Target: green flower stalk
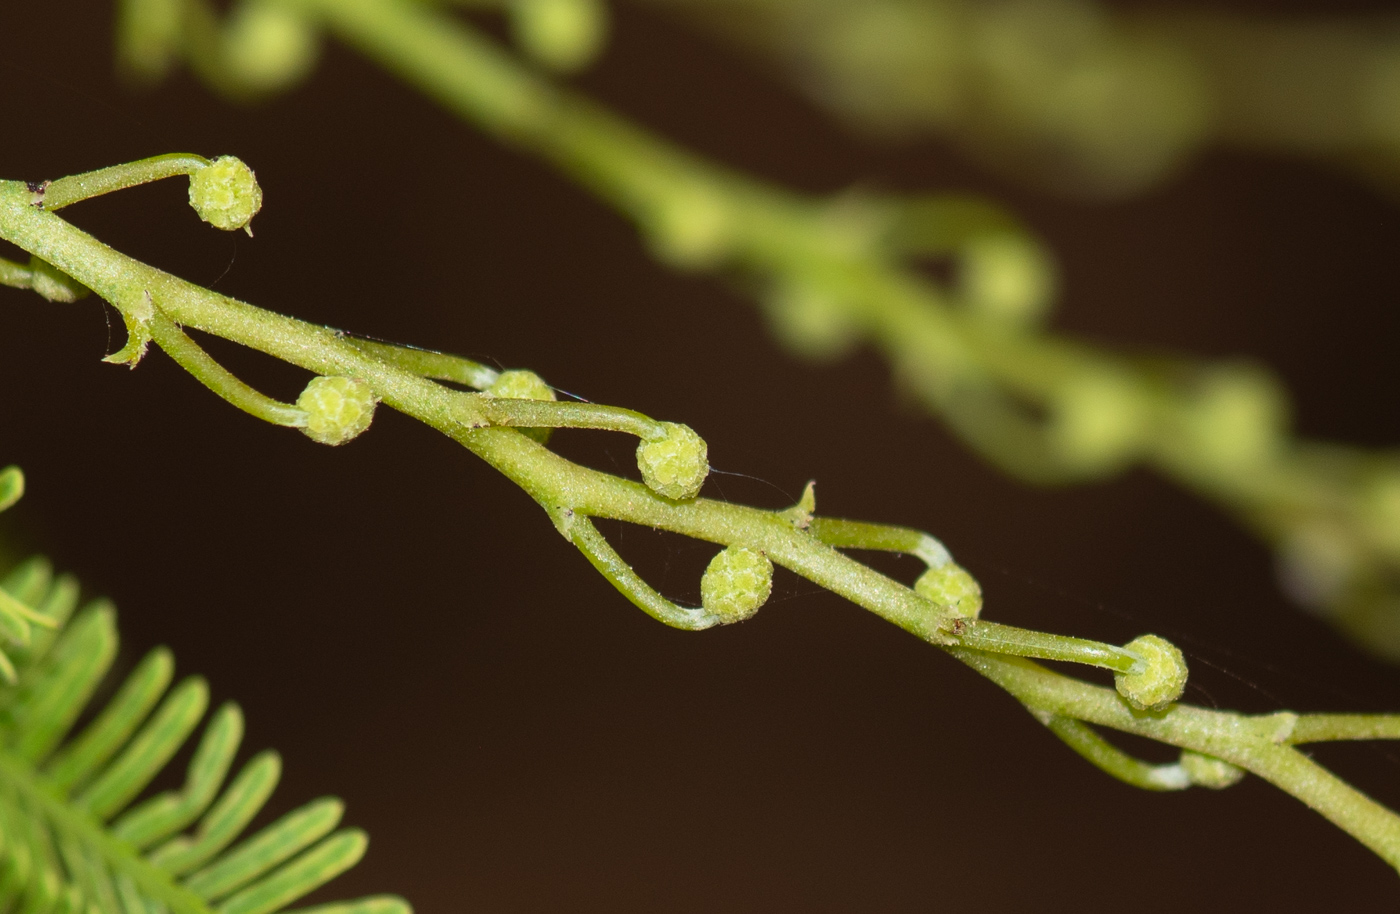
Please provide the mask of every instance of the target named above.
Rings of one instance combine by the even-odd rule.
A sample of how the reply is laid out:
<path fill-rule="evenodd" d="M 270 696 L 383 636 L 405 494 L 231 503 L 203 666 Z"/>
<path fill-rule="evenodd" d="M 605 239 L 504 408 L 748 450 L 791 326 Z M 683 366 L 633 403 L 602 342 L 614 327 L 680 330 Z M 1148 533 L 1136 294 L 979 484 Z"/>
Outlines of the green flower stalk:
<path fill-rule="evenodd" d="M 1302 800 L 1390 863 L 1400 868 L 1400 817 L 1331 774 L 1294 746 L 1328 740 L 1400 738 L 1400 715 L 1246 715 L 1194 707 L 1178 702 L 1187 672 L 1179 651 L 1156 636 L 1144 636 L 1123 647 L 1000 624 L 977 616 L 980 589 L 935 537 L 914 529 L 818 516 L 814 487 L 809 484 L 799 504 L 783 511 L 768 511 L 698 497 L 708 466 L 708 445 L 691 428 L 615 407 L 530 398 L 543 389 L 521 373 L 501 373 L 450 355 L 360 340 L 219 295 L 123 255 L 48 211 L 43 187 L 0 181 L 0 236 L 113 304 L 132 331 L 122 360 L 134 364 L 150 344 L 167 350 L 191 375 L 233 405 L 270 423 L 339 438 L 364 428 L 376 402 L 414 417 L 458 442 L 518 485 L 538 503 L 563 536 L 634 604 L 668 625 L 696 631 L 751 615 L 769 594 L 771 566 L 782 566 L 951 654 L 1009 692 L 1066 744 L 1102 770 L 1132 785 L 1155 790 L 1227 786 L 1240 770 L 1259 776 Z M 604 518 L 666 530 L 719 545 L 722 550 L 701 581 L 702 607 L 681 607 L 665 599 L 635 573 L 597 530 L 592 518 Z M 316 375 L 298 404 L 282 404 L 255 391 L 214 361 L 183 330 L 194 328 L 278 358 Z M 640 483 L 571 463 L 520 430 L 585 427 L 637 436 Z M 885 550 L 917 556 L 931 569 L 917 591 L 844 555 L 842 549 Z M 1116 748 L 1096 728 L 1123 731 L 1193 752 L 1174 765 L 1152 766 Z M 1037 665 L 1029 657 L 1091 665 L 1114 672 L 1118 689 L 1094 685 Z M 164 167 L 153 159 L 103 171 L 105 186 L 114 189 L 149 179 Z M 0 501 L 12 500 L 22 482 L 10 471 L 0 474 Z M 92 801 L 105 808 L 127 798 L 116 785 Z M 335 845 L 336 860 L 356 856 L 357 847 Z M 485 393 L 450 389 L 436 379 L 467 385 Z M 21 628 L 4 633 L 23 651 Z M 308 859 L 303 879 L 314 875 L 321 863 Z M 19 265 L 6 263 L 4 277 L 18 276 Z M 71 178 L 48 187 L 79 187 Z M 17 608 L 13 617 L 36 622 Z"/>

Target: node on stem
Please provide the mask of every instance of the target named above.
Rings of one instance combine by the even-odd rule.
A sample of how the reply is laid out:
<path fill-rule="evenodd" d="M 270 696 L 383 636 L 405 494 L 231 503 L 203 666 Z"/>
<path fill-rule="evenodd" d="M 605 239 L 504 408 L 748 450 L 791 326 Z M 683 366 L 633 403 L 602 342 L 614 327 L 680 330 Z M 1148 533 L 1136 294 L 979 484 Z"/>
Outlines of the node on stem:
<path fill-rule="evenodd" d="M 701 582 L 702 607 L 725 624 L 740 622 L 752 617 L 767 600 L 771 592 L 773 565 L 763 552 L 744 546 L 732 545 L 718 553 L 708 565 Z"/>
<path fill-rule="evenodd" d="M 675 500 L 693 499 L 699 492 L 709 472 L 706 442 L 689 427 L 678 423 L 662 423 L 663 433 L 661 437 L 640 442 L 636 454 L 639 469 L 646 485 L 656 493 Z"/>
<path fill-rule="evenodd" d="M 1182 652 L 1169 641 L 1154 635 L 1143 635 L 1124 645 L 1123 649 L 1134 656 L 1139 661 L 1132 672 L 1115 674 L 1115 684 L 1118 692 L 1134 709 L 1146 711 L 1161 711 L 1182 695 L 1188 676 L 1188 669 Z"/>
<path fill-rule="evenodd" d="M 307 425 L 301 429 L 307 436 L 320 443 L 333 446 L 344 444 L 365 431 L 372 422 L 377 400 L 369 385 L 353 378 L 317 376 L 310 381 L 296 402 L 296 406 L 307 413 Z"/>
<path fill-rule="evenodd" d="M 262 206 L 262 192 L 253 171 L 242 161 L 232 156 L 223 156 L 191 175 L 188 201 L 204 221 L 222 230 L 248 229 L 251 221 Z"/>
<path fill-rule="evenodd" d="M 797 504 L 779 513 L 798 529 L 805 530 L 810 527 L 816 511 L 815 486 L 814 480 L 807 483 Z"/>

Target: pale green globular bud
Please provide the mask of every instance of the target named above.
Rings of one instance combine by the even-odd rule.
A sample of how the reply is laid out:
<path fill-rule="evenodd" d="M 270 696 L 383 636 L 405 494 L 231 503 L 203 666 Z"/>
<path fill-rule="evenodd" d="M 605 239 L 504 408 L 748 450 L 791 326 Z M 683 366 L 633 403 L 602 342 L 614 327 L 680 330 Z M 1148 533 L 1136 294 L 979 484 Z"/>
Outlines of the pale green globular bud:
<path fill-rule="evenodd" d="M 32 255 L 28 265 L 30 273 L 28 280 L 31 289 L 48 301 L 59 303 L 72 303 L 84 298 L 90 294 L 90 290 L 46 261 Z"/>
<path fill-rule="evenodd" d="M 783 285 L 765 298 L 766 312 L 774 331 L 786 345 L 804 357 L 819 360 L 833 360 L 849 352 L 857 341 L 857 329 L 840 301 L 827 292 L 805 285 Z"/>
<path fill-rule="evenodd" d="M 658 438 L 641 440 L 636 453 L 639 470 L 646 485 L 657 494 L 676 500 L 690 500 L 698 494 L 709 472 L 707 445 L 705 441 L 686 425 L 675 423 L 661 423 L 663 433 Z"/>
<path fill-rule="evenodd" d="M 369 427 L 378 401 L 368 384 L 352 378 L 320 376 L 312 379 L 297 400 L 296 406 L 307 413 L 307 423 L 301 430 L 309 437 L 320 443 L 334 446 L 343 444 L 355 438 Z"/>
<path fill-rule="evenodd" d="M 595 60 L 602 49 L 608 29 L 607 9 L 599 0 L 516 0 L 510 5 L 511 21 L 516 40 L 532 58 L 550 68 L 567 72 L 582 69 Z"/>
<path fill-rule="evenodd" d="M 725 624 L 740 622 L 752 617 L 770 596 L 773 576 L 773 565 L 763 552 L 744 546 L 734 545 L 726 548 L 713 558 L 701 579 L 702 607 Z"/>
<path fill-rule="evenodd" d="M 961 252 L 959 284 L 967 303 L 977 315 L 1008 326 L 1023 327 L 1035 325 L 1047 314 L 1056 291 L 1057 279 L 1054 263 L 1043 248 L 1027 238 L 1012 233 L 980 236 L 967 244 Z"/>
<path fill-rule="evenodd" d="M 307 20 L 289 8 L 287 4 L 273 0 L 244 0 L 231 13 L 224 34 L 224 52 L 229 65 L 237 74 L 239 82 L 255 92 L 265 93 L 288 86 L 305 76 L 315 64 L 319 49 L 315 32 Z"/>
<path fill-rule="evenodd" d="M 496 381 L 485 391 L 490 396 L 506 399 L 525 399 L 545 401 L 554 401 L 556 397 L 554 390 L 535 372 L 527 370 L 508 370 L 499 374 Z"/>
<path fill-rule="evenodd" d="M 1216 370 L 1206 377 L 1187 417 L 1191 442 L 1199 458 L 1200 468 L 1216 475 L 1231 475 L 1250 472 L 1273 457 L 1281 447 L 1286 423 L 1286 403 L 1276 383 L 1268 374 L 1243 366 L 1233 366 Z"/>
<path fill-rule="evenodd" d="M 501 373 L 493 384 L 485 392 L 488 396 L 505 399 L 523 399 L 545 401 L 553 401 L 557 399 L 554 390 L 537 374 L 528 370 L 509 370 Z M 549 428 L 520 428 L 521 432 L 542 444 L 548 441 L 553 430 Z"/>
<path fill-rule="evenodd" d="M 1216 790 L 1227 788 L 1239 782 L 1246 774 L 1245 770 L 1233 764 L 1217 758 L 1190 750 L 1182 750 L 1179 762 L 1180 767 L 1186 774 L 1192 784 Z"/>
<path fill-rule="evenodd" d="M 732 217 L 723 198 L 715 191 L 703 185 L 679 183 L 672 186 L 667 197 L 656 212 L 650 227 L 652 244 L 655 254 L 670 265 L 682 269 L 700 269 L 714 266 L 722 260 L 731 245 Z"/>
<path fill-rule="evenodd" d="M 1121 696 L 1134 708 L 1145 711 L 1162 711 L 1182 695 L 1188 676 L 1188 669 L 1182 652 L 1169 641 L 1154 635 L 1143 635 L 1124 645 L 1123 650 L 1138 658 L 1132 673 L 1115 673 L 1115 685 Z"/>
<path fill-rule="evenodd" d="M 1061 459 L 1082 472 L 1103 473 L 1120 467 L 1131 459 L 1143 435 L 1147 422 L 1146 409 L 1139 391 L 1130 377 L 1111 370 L 1092 370 L 1079 373 L 1060 386 L 1054 394 L 1050 427 L 1050 439 Z"/>
<path fill-rule="evenodd" d="M 262 192 L 252 170 L 240 160 L 231 156 L 224 155 L 190 176 L 189 202 L 202 219 L 217 228 L 230 231 L 242 228 L 250 232 L 250 222 L 262 206 Z"/>
<path fill-rule="evenodd" d="M 979 584 L 972 575 L 956 563 L 950 561 L 927 570 L 915 581 L 914 590 L 918 595 L 935 603 L 949 608 L 957 618 L 977 619 L 983 606 L 983 595 Z"/>

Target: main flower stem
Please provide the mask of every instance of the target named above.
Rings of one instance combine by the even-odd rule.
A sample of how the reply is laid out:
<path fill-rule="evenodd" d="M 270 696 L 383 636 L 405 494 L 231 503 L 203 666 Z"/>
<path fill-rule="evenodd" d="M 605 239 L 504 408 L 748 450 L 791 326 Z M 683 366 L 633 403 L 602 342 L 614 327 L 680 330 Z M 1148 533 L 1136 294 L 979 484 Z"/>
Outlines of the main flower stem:
<path fill-rule="evenodd" d="M 482 395 L 452 390 L 421 376 L 416 370 L 486 380 L 465 363 L 430 355 L 391 356 L 337 332 L 263 310 L 194 285 L 121 254 L 40 207 L 41 195 L 22 182 L 0 182 L 0 236 L 78 280 L 121 311 L 129 324 L 155 330 L 156 341 L 180 343 L 179 327 L 191 327 L 245 345 L 316 373 L 352 377 L 367 383 L 382 401 L 446 433 L 525 489 L 569 535 L 562 516 L 605 517 L 650 526 L 725 545 L 740 544 L 763 551 L 771 560 L 944 649 L 1011 693 L 1031 710 L 1132 733 L 1223 759 L 1261 776 L 1303 800 L 1394 865 L 1400 867 L 1400 818 L 1310 761 L 1287 743 L 1300 731 L 1305 739 L 1400 737 L 1397 719 L 1341 715 L 1304 718 L 1285 713 L 1254 718 L 1176 704 L 1159 713 L 1134 712 L 1115 691 L 1075 680 L 1022 659 L 967 647 L 959 639 L 969 628 L 982 634 L 969 643 L 1060 659 L 1089 660 L 1114 669 L 1132 666 L 1119 649 L 1090 642 L 957 619 L 948 609 L 917 596 L 912 590 L 845 556 L 787 514 L 699 498 L 685 502 L 663 498 L 642 484 L 573 464 L 513 428 L 492 426 L 492 400 Z M 934 540 L 891 528 L 874 537 L 864 525 L 839 523 L 817 526 L 837 542 L 914 552 L 939 563 L 947 559 Z M 644 433 L 649 425 L 630 411 L 580 411 L 571 421 Z M 582 543 L 593 560 L 607 558 L 600 542 Z M 687 627 L 704 619 L 670 618 L 659 604 L 656 616 Z M 516 417 L 523 421 L 546 418 L 558 404 Z M 230 386 L 202 362 L 196 367 L 217 385 Z M 273 410 L 265 419 L 290 419 Z"/>

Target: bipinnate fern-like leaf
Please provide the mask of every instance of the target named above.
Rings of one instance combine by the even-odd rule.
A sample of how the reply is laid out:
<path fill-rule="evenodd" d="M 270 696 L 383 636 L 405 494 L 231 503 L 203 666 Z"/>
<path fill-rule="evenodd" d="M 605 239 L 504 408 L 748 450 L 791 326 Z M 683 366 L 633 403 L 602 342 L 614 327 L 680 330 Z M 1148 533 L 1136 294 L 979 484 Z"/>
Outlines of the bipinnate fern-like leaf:
<path fill-rule="evenodd" d="M 45 629 L 54 629 L 57 623 L 49 616 L 34 609 L 34 600 L 28 600 L 17 597 L 0 588 L 0 681 L 11 686 L 15 684 L 17 676 L 15 667 L 9 654 L 17 650 L 22 652 L 28 648 L 33 638 L 33 630 L 35 626 Z M 24 493 L 24 476 L 17 466 L 9 466 L 0 471 L 0 511 L 6 510 L 18 501 Z"/>
<path fill-rule="evenodd" d="M 13 682 L 0 690 L 0 911 L 21 914 L 271 914 L 280 911 L 358 862 L 367 845 L 363 831 L 337 828 L 344 806 L 333 797 L 314 800 L 240 842 L 239 837 L 270 796 L 280 776 L 280 759 L 273 751 L 255 755 L 226 785 L 243 733 L 243 716 L 236 704 L 225 704 L 208 717 L 182 787 L 134 802 L 197 728 L 208 706 L 208 687 L 200 677 L 189 677 L 174 685 L 174 660 L 167 648 L 152 650 L 79 734 L 69 735 L 116 657 L 118 641 L 114 607 L 99 599 L 78 610 L 79 588 L 73 578 L 54 577 L 47 561 L 32 558 L 0 581 L 5 606 L 16 603 L 53 624 L 32 630 L 22 644 L 5 628 Z M 411 908 L 398 897 L 380 896 L 300 910 L 299 914 L 411 914 Z"/>

